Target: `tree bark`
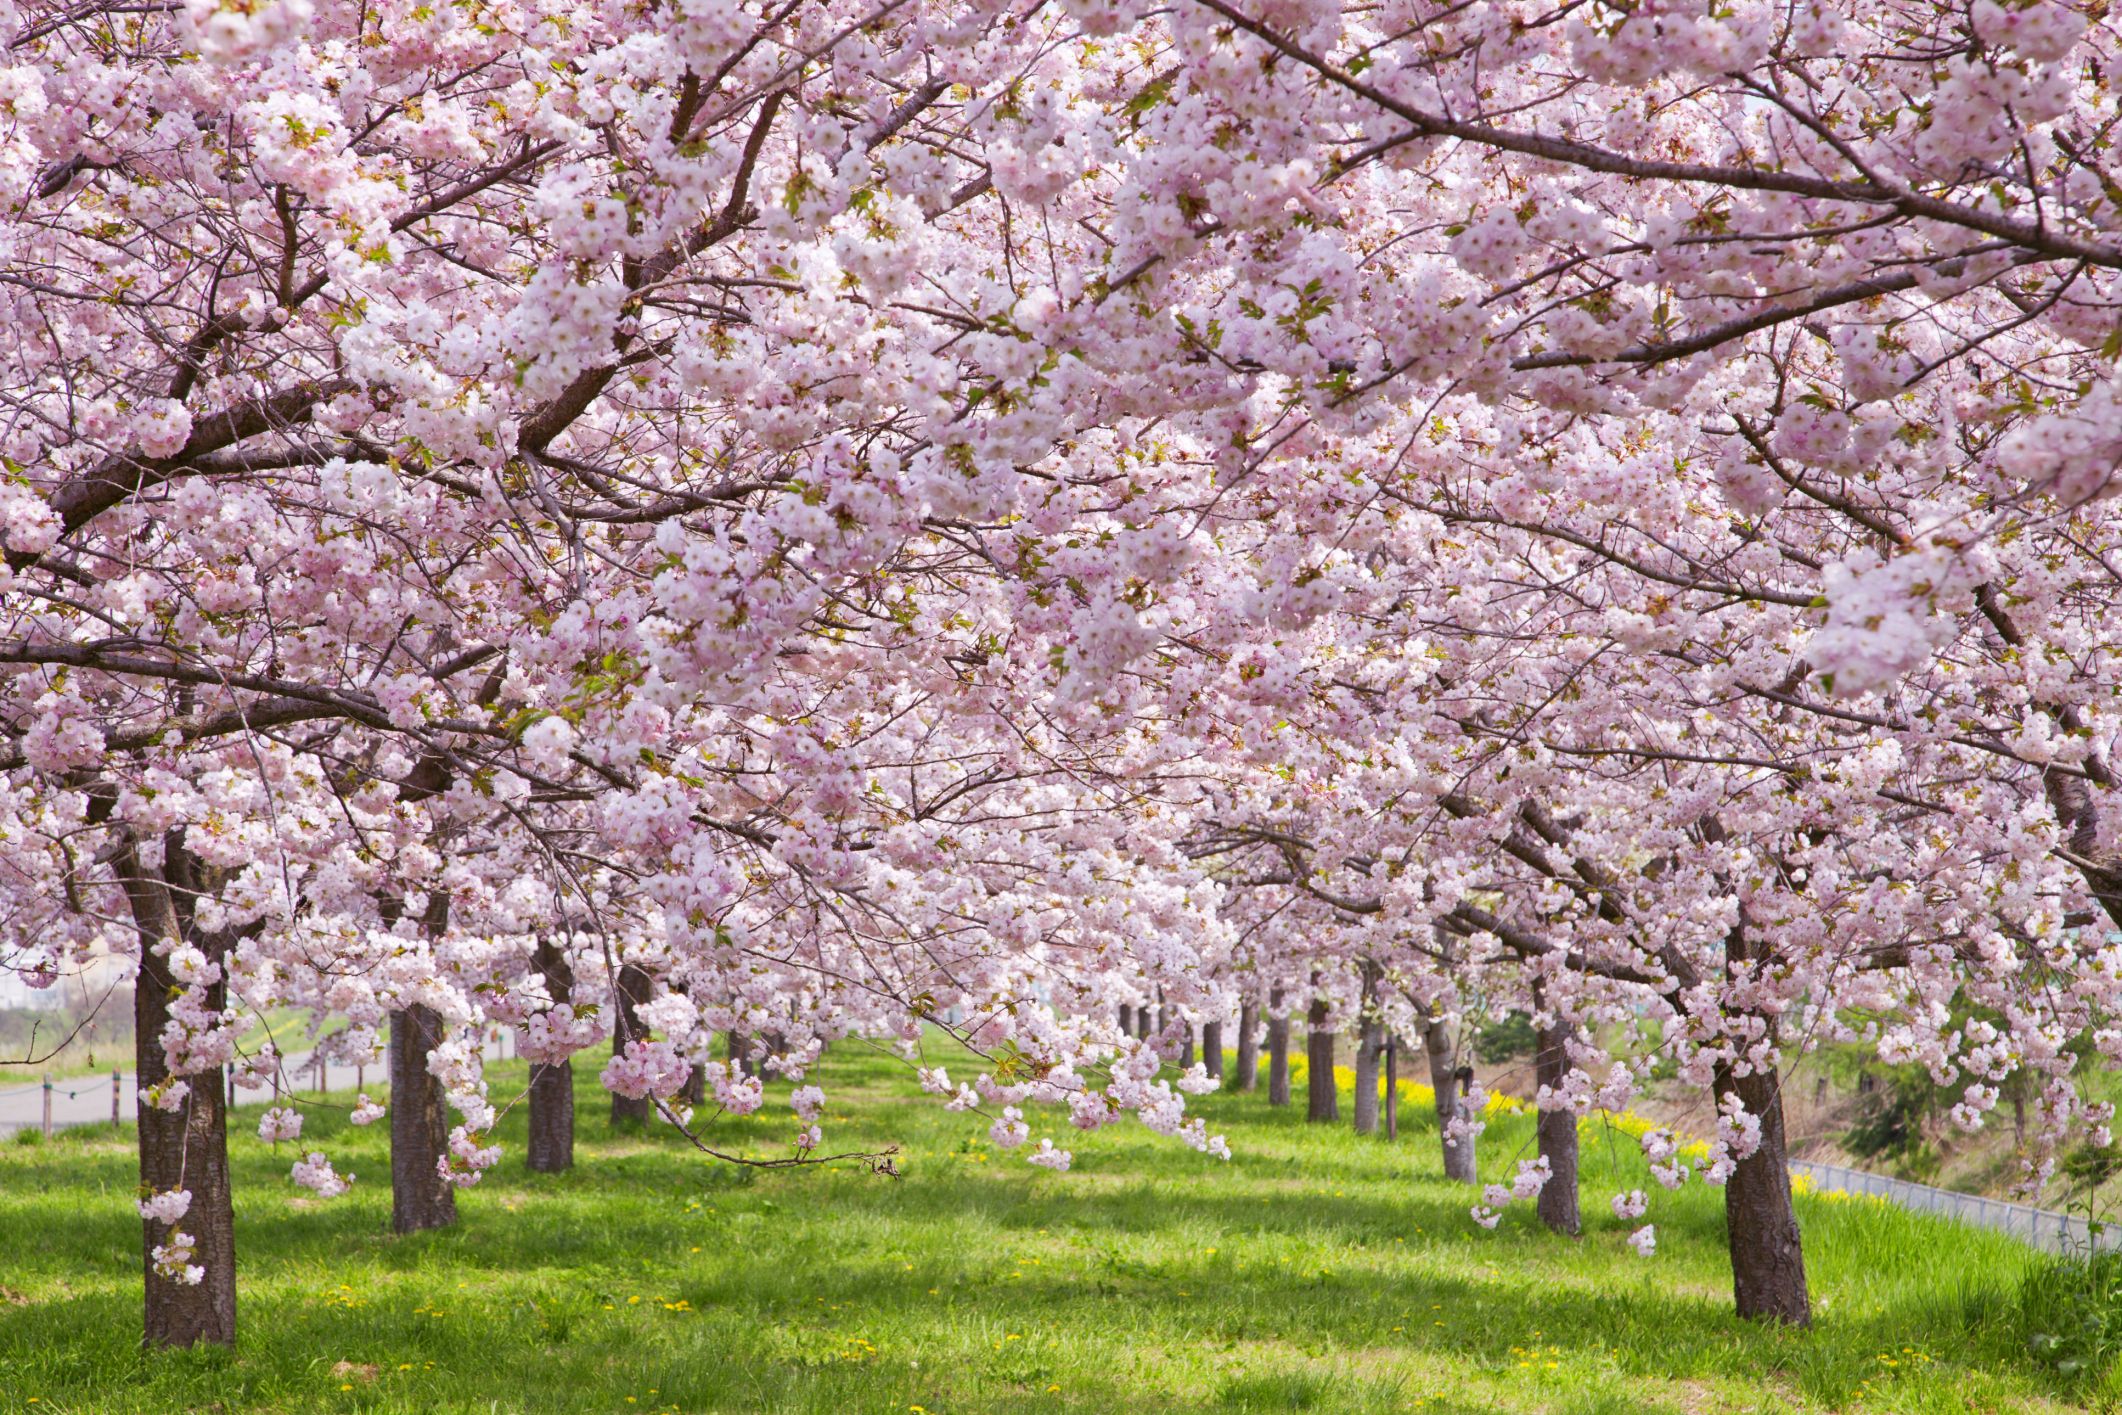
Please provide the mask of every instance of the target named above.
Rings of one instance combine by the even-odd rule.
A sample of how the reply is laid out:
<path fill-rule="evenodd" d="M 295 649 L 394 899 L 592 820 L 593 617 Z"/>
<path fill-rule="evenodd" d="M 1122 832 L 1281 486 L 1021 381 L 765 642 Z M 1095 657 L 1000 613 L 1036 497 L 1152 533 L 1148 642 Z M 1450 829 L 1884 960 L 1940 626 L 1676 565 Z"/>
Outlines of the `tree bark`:
<path fill-rule="evenodd" d="M 702 1064 L 691 1064 L 688 1069 L 686 1077 L 675 1098 L 687 1106 L 697 1108 L 704 1104 L 706 1089 L 706 1076 Z M 674 990 L 684 993 L 687 989 L 682 985 L 674 985 Z"/>
<path fill-rule="evenodd" d="M 389 1056 L 393 1230 L 401 1234 L 455 1225 L 454 1188 L 440 1176 L 447 1150 L 447 1115 L 441 1083 L 428 1069 L 429 1052 L 442 1038 L 442 1019 L 433 1009 L 417 1003 L 390 1014 Z"/>
<path fill-rule="evenodd" d="M 1179 1064 L 1182 1070 L 1190 1070 L 1195 1063 L 1196 1053 L 1196 1045 L 1193 1024 L 1182 1019 L 1180 1025 L 1184 1034 L 1183 1048 Z"/>
<path fill-rule="evenodd" d="M 532 1064 L 529 1093 L 529 1138 L 527 1148 L 527 1166 L 535 1172 L 558 1173 L 573 1167 L 574 1115 L 572 1060 Z M 543 977 L 551 1000 L 555 1003 L 572 1002 L 573 973 L 565 955 L 551 940 L 540 938 L 533 962 Z"/>
<path fill-rule="evenodd" d="M 1792 1203 L 1787 1160 L 1787 1145 L 1779 1073 L 1754 1070 L 1743 1076 L 1727 1063 L 1717 1066 L 1712 1085 L 1721 1112 L 1726 1096 L 1734 1096 L 1760 1124 L 1759 1145 L 1752 1154 L 1738 1161 L 1725 1186 L 1727 1243 L 1733 1270 L 1735 1305 L 1740 1318 L 1769 1320 L 1800 1327 L 1810 1326 L 1810 1309 L 1801 1238 Z M 1728 976 L 1763 961 L 1763 950 L 1743 911 L 1727 934 L 1725 947 Z"/>
<path fill-rule="evenodd" d="M 544 1173 L 562 1173 L 573 1166 L 574 1112 L 573 1072 L 571 1059 L 553 1063 L 541 1063 L 533 1065 L 529 1093 L 529 1137 L 526 1162 L 531 1170 Z"/>
<path fill-rule="evenodd" d="M 1385 1046 L 1385 1077 L 1384 1116 L 1385 1134 L 1388 1141 L 1396 1141 L 1398 1132 L 1398 1060 L 1399 1050 L 1395 1036 L 1388 1030 Z"/>
<path fill-rule="evenodd" d="M 1324 1026 L 1329 1011 L 1326 1002 L 1315 998 L 1310 1006 L 1307 1019 L 1308 1121 L 1318 1123 L 1339 1120 L 1336 1083 L 1333 1072 L 1337 1038 L 1336 1032 Z"/>
<path fill-rule="evenodd" d="M 1540 1110 L 1537 1120 L 1538 1153 L 1549 1162 L 1550 1175 L 1537 1200 L 1536 1213 L 1544 1224 L 1557 1233 L 1574 1236 L 1581 1230 L 1577 1117 L 1571 1110 Z M 1559 1094 L 1570 1066 L 1565 1045 L 1570 1031 L 1557 1017 L 1539 1031 L 1535 1062 L 1536 1083 Z"/>
<path fill-rule="evenodd" d="M 1249 1000 L 1241 1003 L 1238 1022 L 1235 1087 L 1242 1092 L 1250 1092 L 1256 1089 L 1258 1082 L 1258 1007 Z"/>
<path fill-rule="evenodd" d="M 1725 1095 L 1734 1093 L 1761 1125 L 1761 1143 L 1752 1155 L 1738 1162 L 1725 1187 L 1727 1240 L 1733 1271 L 1735 1306 L 1740 1318 L 1772 1320 L 1799 1327 L 1810 1325 L 1810 1309 L 1801 1238 L 1792 1203 L 1779 1076 L 1772 1072 L 1739 1077 L 1719 1066 L 1714 1087 L 1720 1102 Z"/>
<path fill-rule="evenodd" d="M 192 1197 L 187 1213 L 174 1224 L 142 1220 L 144 1291 L 143 1342 L 150 1347 L 236 1344 L 236 1285 L 232 1195 L 227 1148 L 228 1097 L 218 1070 L 188 1077 L 190 1091 L 178 1112 L 166 1112 L 144 1104 L 138 1107 L 137 1141 L 140 1184 L 146 1192 L 188 1189 Z M 179 940 L 198 946 L 213 963 L 223 963 L 233 941 L 227 934 L 199 934 L 192 926 L 192 906 L 204 884 L 198 862 L 173 831 L 166 836 L 160 877 L 141 866 L 135 847 L 126 846 L 114 862 L 140 937 L 142 962 L 134 988 L 136 1085 L 152 1088 L 170 1075 L 161 1043 L 175 983 L 154 945 Z M 202 1281 L 192 1286 L 155 1273 L 153 1249 L 180 1230 L 193 1238 L 192 1264 L 203 1269 Z M 218 1011 L 226 1005 L 225 981 L 207 989 L 207 1005 Z"/>
<path fill-rule="evenodd" d="M 1379 1074 L 1383 1048 L 1382 1028 L 1374 1021 L 1365 1021 L 1361 1027 L 1356 1058 L 1353 1109 L 1353 1124 L 1355 1133 L 1365 1135 L 1375 1134 L 1379 1124 L 1380 1095 Z"/>
<path fill-rule="evenodd" d="M 1134 1007 L 1130 1004 L 1122 1003 L 1119 1007 L 1119 1026 L 1122 1034 L 1130 1037 L 1134 1035 Z"/>
<path fill-rule="evenodd" d="M 613 1041 L 613 1056 L 621 1055 L 629 1043 L 646 1038 L 646 1029 L 638 1018 L 637 1008 L 651 998 L 652 984 L 647 971 L 632 962 L 621 965 L 615 985 L 616 1007 Z M 615 1128 L 647 1125 L 652 1108 L 647 1097 L 632 1098 L 612 1093 L 610 1123 Z"/>
<path fill-rule="evenodd" d="M 1445 1175 L 1449 1181 L 1471 1184 L 1478 1183 L 1475 1137 L 1470 1135 L 1454 1141 L 1450 1134 L 1450 1126 L 1460 1110 L 1455 1049 L 1448 1029 L 1439 1015 L 1433 1012 L 1424 1025 L 1423 1039 L 1436 1105 Z"/>
<path fill-rule="evenodd" d="M 1225 1074 L 1222 1034 L 1222 1023 L 1220 1019 L 1211 1019 L 1202 1024 L 1202 1049 L 1205 1073 L 1211 1079 L 1221 1082 Z"/>
<path fill-rule="evenodd" d="M 1288 1106 L 1291 1101 L 1289 1065 L 1290 1028 L 1287 1013 L 1283 1011 L 1281 990 L 1277 988 L 1271 998 L 1268 1024 L 1269 1064 L 1268 1102 L 1272 1106 Z"/>

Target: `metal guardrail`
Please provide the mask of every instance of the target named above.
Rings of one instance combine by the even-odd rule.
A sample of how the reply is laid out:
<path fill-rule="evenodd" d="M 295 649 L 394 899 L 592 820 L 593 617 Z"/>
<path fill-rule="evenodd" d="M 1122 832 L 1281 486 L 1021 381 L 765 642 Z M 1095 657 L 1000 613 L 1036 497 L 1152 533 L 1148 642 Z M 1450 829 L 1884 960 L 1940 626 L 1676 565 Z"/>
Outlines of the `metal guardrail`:
<path fill-rule="evenodd" d="M 1817 1188 L 1880 1198 L 1913 1211 L 1936 1214 L 1958 1222 L 1994 1229 L 2052 1253 L 2077 1253 L 2122 1247 L 2122 1231 L 2107 1226 L 2096 1236 L 2085 1218 L 1995 1199 L 1951 1191 L 1827 1163 L 1792 1160 L 1791 1170 L 1810 1179 Z"/>

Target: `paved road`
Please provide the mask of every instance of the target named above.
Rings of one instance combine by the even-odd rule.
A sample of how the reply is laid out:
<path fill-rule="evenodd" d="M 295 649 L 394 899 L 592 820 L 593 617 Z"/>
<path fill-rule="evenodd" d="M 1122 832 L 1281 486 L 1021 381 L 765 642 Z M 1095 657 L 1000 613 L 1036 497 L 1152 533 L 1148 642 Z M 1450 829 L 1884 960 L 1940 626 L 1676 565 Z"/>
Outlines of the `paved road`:
<path fill-rule="evenodd" d="M 51 1103 L 53 1128 L 111 1122 L 114 1088 L 121 1122 L 137 1117 L 137 1091 L 133 1072 L 124 1071 L 115 1086 L 110 1073 L 53 1080 Z M 315 1095 L 322 1091 L 352 1091 L 361 1087 L 380 1099 L 388 1088 L 387 1068 L 383 1063 L 361 1068 L 332 1063 L 323 1067 L 322 1087 L 312 1052 L 291 1053 L 283 1062 L 284 1081 L 299 1095 Z M 18 1071 L 0 1081 L 0 1136 L 43 1125 L 44 1087 L 42 1079 L 22 1080 Z M 489 1042 L 484 1052 L 489 1059 L 499 1059 L 513 1055 L 513 1043 L 504 1033 L 502 1042 Z M 238 1104 L 265 1100 L 269 1091 L 238 1089 Z"/>

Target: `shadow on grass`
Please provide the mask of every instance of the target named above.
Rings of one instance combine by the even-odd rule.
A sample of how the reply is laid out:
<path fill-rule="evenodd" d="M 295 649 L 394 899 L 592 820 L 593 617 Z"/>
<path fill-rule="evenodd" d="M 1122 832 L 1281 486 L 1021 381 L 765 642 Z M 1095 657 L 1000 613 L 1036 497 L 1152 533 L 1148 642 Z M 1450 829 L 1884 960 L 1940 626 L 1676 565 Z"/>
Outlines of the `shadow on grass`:
<path fill-rule="evenodd" d="M 1140 1410 L 1160 1393 L 1214 1410 L 1526 1409 L 1573 1415 L 1713 1409 L 1663 1387 L 1745 1390 L 1726 1409 L 1775 1409 L 1784 1398 L 1839 1409 L 1888 1370 L 1946 1411 L 1960 1383 L 1998 1410 L 2043 1390 L 2013 1342 L 1995 1282 L 1940 1291 L 1929 1275 L 1952 1262 L 1934 1228 L 1893 1212 L 1807 1208 L 1808 1242 L 1823 1299 L 1820 1329 L 1807 1335 L 1739 1323 L 1731 1314 L 1718 1198 L 1701 1190 L 1660 1198 L 1661 1256 L 1645 1264 L 1619 1246 L 1621 1226 L 1595 1219 L 1581 1241 L 1555 1239 L 1515 1216 L 1493 1235 L 1468 1225 L 1469 1191 L 1437 1177 L 1433 1132 L 1387 1147 L 1228 1095 L 1207 1107 L 1239 1151 L 1227 1167 L 1123 1129 L 1079 1141 L 1079 1173 L 1058 1177 L 1000 1165 L 957 1119 L 904 1099 L 872 1059 L 850 1058 L 827 1081 L 837 1105 L 867 1092 L 881 1111 L 833 1132 L 856 1145 L 906 1137 L 909 1177 L 898 1182 L 846 1173 L 769 1174 L 709 1166 L 667 1135 L 610 1136 L 592 1076 L 578 1080 L 579 1167 L 558 1177 L 521 1169 L 522 1113 L 503 1123 L 508 1159 L 464 1200 L 459 1228 L 402 1238 L 388 1234 L 388 1183 L 364 1179 L 347 1200 L 312 1203 L 286 1183 L 296 1146 L 272 1152 L 247 1135 L 258 1106 L 234 1119 L 243 1355 L 137 1353 L 139 1260 L 128 1136 L 60 1142 L 0 1155 L 0 1279 L 33 1294 L 0 1313 L 0 1410 L 8 1385 L 52 1391 L 41 1409 L 182 1409 L 217 1400 L 226 1409 L 613 1409 L 624 1393 L 716 1410 L 945 1409 L 1057 1409 Z M 386 1137 L 317 1111 L 303 1139 L 358 1175 L 387 1175 Z M 709 1126 L 715 1143 L 765 1148 L 786 1128 L 758 1119 Z"/>

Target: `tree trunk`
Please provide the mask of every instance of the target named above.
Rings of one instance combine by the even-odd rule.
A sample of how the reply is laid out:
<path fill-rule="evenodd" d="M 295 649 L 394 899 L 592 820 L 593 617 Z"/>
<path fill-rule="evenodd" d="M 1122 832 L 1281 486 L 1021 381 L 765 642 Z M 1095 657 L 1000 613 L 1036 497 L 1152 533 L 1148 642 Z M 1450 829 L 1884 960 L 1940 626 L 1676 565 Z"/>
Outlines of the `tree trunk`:
<path fill-rule="evenodd" d="M 1119 1007 L 1119 1026 L 1123 1035 L 1132 1037 L 1134 1033 L 1133 1008 L 1131 1004 L 1122 1003 Z"/>
<path fill-rule="evenodd" d="M 1470 1135 L 1454 1141 L 1448 1129 L 1460 1111 L 1455 1049 L 1448 1029 L 1437 1014 L 1432 1013 L 1424 1026 L 1423 1039 L 1435 1100 L 1440 1133 L 1445 1177 L 1451 1181 L 1469 1184 L 1478 1183 L 1475 1137 Z"/>
<path fill-rule="evenodd" d="M 1327 1003 L 1322 999 L 1313 999 L 1307 1016 L 1308 1121 L 1318 1123 L 1338 1120 L 1339 1115 L 1334 1070 L 1337 1033 L 1324 1025 L 1328 1014 Z"/>
<path fill-rule="evenodd" d="M 690 1064 L 685 1078 L 675 1098 L 685 1106 L 697 1108 L 704 1104 L 706 1089 L 706 1078 L 703 1066 L 699 1064 Z M 683 985 L 674 985 L 674 990 L 683 993 L 687 991 Z"/>
<path fill-rule="evenodd" d="M 1732 1265 L 1736 1311 L 1742 1319 L 1764 1319 L 1801 1327 L 1810 1325 L 1810 1309 L 1801 1238 L 1792 1203 L 1787 1162 L 1787 1146 L 1779 1073 L 1755 1071 L 1740 1077 L 1729 1065 L 1718 1065 L 1712 1085 L 1721 1112 L 1726 1096 L 1734 1096 L 1761 1127 L 1757 1150 L 1737 1163 L 1725 1186 L 1728 1249 Z M 1740 917 L 1726 935 L 1727 974 L 1737 974 L 1745 965 L 1761 963 L 1763 953 L 1742 909 Z"/>
<path fill-rule="evenodd" d="M 1184 1034 L 1184 1043 L 1179 1065 L 1183 1071 L 1190 1070 L 1195 1063 L 1196 1047 L 1193 1024 L 1182 1020 L 1180 1024 Z"/>
<path fill-rule="evenodd" d="M 1374 1020 L 1366 1020 L 1361 1024 L 1356 1058 L 1353 1106 L 1353 1125 L 1356 1134 L 1373 1135 L 1378 1130 L 1380 1101 L 1379 1073 L 1383 1043 L 1382 1027 Z"/>
<path fill-rule="evenodd" d="M 1258 1007 L 1250 1000 L 1241 1004 L 1238 1022 L 1235 1086 L 1241 1092 L 1250 1092 L 1256 1089 L 1258 1082 Z"/>
<path fill-rule="evenodd" d="M 1202 1050 L 1206 1076 L 1221 1083 L 1225 1074 L 1221 1019 L 1211 1019 L 1202 1024 Z"/>
<path fill-rule="evenodd" d="M 529 1096 L 529 1138 L 527 1148 L 527 1166 L 535 1172 L 558 1173 L 572 1168 L 575 1111 L 571 1059 L 555 1063 L 539 1063 L 532 1066 Z"/>
<path fill-rule="evenodd" d="M 1388 1030 L 1385 1046 L 1385 1072 L 1384 1121 L 1386 1138 L 1390 1141 L 1396 1140 L 1398 1131 L 1398 1048 L 1396 1038 Z"/>
<path fill-rule="evenodd" d="M 529 1093 L 529 1138 L 527 1148 L 527 1167 L 536 1172 L 555 1173 L 570 1169 L 573 1163 L 574 1107 L 572 1064 L 568 1061 L 532 1064 Z M 549 996 L 554 1003 L 571 1002 L 573 972 L 563 952 L 548 940 L 540 938 L 533 961 L 545 980 Z"/>
<path fill-rule="evenodd" d="M 616 982 L 616 1007 L 612 1055 L 619 1056 L 630 1042 L 646 1039 L 646 1029 L 638 1018 L 637 1007 L 651 999 L 652 985 L 647 971 L 632 962 L 621 965 Z M 610 1124 L 615 1128 L 646 1125 L 652 1112 L 648 1097 L 630 1098 L 614 1092 L 611 1098 Z"/>
<path fill-rule="evenodd" d="M 441 1041 L 441 1016 L 425 1005 L 415 1004 L 391 1013 L 389 1041 L 391 1152 L 394 1230 L 400 1234 L 455 1225 L 454 1189 L 440 1175 L 447 1152 L 447 1114 L 441 1082 L 427 1069 L 430 1050 Z"/>
<path fill-rule="evenodd" d="M 1715 1087 L 1719 1099 L 1734 1093 L 1761 1125 L 1760 1145 L 1751 1156 L 1738 1162 L 1725 1187 L 1728 1250 L 1732 1264 L 1736 1311 L 1741 1318 L 1773 1320 L 1800 1327 L 1810 1325 L 1809 1299 L 1800 1233 L 1792 1204 L 1779 1076 L 1771 1072 L 1738 1077 L 1719 1067 Z"/>
<path fill-rule="evenodd" d="M 1543 1223 L 1557 1233 L 1574 1236 L 1581 1232 L 1577 1117 L 1571 1110 L 1540 1110 L 1537 1120 L 1538 1151 L 1549 1163 L 1550 1175 L 1537 1200 L 1536 1212 Z M 1539 1031 L 1535 1063 L 1536 1083 L 1559 1094 L 1570 1066 L 1565 1045 L 1570 1029 L 1557 1017 Z"/>
<path fill-rule="evenodd" d="M 1282 1010 L 1282 994 L 1278 988 L 1271 997 L 1268 1025 L 1269 1061 L 1268 1102 L 1271 1106 L 1287 1106 L 1291 1103 L 1289 1064 L 1290 1025 L 1287 1013 Z"/>
<path fill-rule="evenodd" d="M 175 1113 L 140 1104 L 137 1127 L 138 1168 L 142 1190 L 157 1193 L 182 1188 L 192 1193 L 187 1213 L 172 1225 L 144 1218 L 141 1251 L 145 1281 L 143 1339 L 148 1347 L 233 1346 L 236 1338 L 236 1285 L 232 1195 L 227 1148 L 228 1101 L 219 1070 L 190 1076 L 188 1098 Z M 232 941 L 227 934 L 198 935 L 191 925 L 192 906 L 202 887 L 197 862 L 173 831 L 166 837 L 160 878 L 142 867 L 130 846 L 114 861 L 141 939 L 141 963 L 134 989 L 136 1085 L 152 1088 L 170 1075 L 160 1038 L 169 1018 L 174 980 L 153 945 L 182 939 L 199 947 L 215 964 L 224 962 Z M 181 1231 L 193 1239 L 191 1265 L 204 1270 L 201 1282 L 187 1285 L 156 1273 L 152 1250 Z M 217 982 L 207 990 L 207 1006 L 218 1011 L 226 1005 L 226 982 Z"/>

